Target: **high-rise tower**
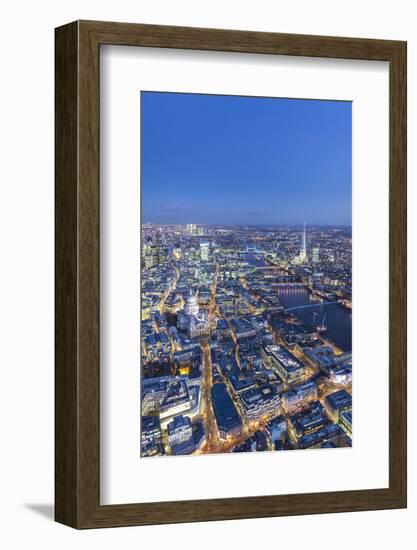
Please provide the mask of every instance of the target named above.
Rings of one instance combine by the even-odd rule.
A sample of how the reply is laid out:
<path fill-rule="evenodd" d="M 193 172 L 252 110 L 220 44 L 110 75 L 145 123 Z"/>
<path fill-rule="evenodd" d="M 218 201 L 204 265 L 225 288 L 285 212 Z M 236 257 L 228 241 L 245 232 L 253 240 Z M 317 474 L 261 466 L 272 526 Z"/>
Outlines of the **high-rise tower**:
<path fill-rule="evenodd" d="M 306 226 L 305 221 L 303 227 L 303 232 L 302 236 L 300 253 L 299 258 L 300 256 L 300 261 L 303 262 L 307 259 L 306 240 Z"/>
<path fill-rule="evenodd" d="M 206 262 L 209 261 L 209 243 L 207 242 L 201 242 L 200 245 L 200 254 L 201 260 Z"/>

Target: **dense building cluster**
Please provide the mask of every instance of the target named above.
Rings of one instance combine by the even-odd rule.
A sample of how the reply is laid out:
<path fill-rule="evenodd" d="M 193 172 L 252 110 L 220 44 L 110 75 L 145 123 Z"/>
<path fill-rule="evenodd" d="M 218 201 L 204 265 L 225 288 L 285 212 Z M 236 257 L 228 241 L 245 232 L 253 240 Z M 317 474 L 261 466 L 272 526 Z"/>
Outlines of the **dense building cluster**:
<path fill-rule="evenodd" d="M 176 225 L 148 225 L 142 227 L 141 276 L 141 455 L 145 456 L 300 449 L 350 446 L 352 437 L 351 270 L 351 230 L 344 227 L 271 227 Z"/>

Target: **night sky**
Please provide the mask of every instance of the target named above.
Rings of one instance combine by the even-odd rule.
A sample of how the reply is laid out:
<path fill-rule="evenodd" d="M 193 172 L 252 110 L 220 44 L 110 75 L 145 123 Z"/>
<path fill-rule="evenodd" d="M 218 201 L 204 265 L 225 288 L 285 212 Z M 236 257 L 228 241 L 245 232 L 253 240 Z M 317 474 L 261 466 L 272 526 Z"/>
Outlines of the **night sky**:
<path fill-rule="evenodd" d="M 351 225 L 351 102 L 145 92 L 141 92 L 141 143 L 142 223 L 251 224 L 299 224 L 305 221 L 309 225 Z"/>

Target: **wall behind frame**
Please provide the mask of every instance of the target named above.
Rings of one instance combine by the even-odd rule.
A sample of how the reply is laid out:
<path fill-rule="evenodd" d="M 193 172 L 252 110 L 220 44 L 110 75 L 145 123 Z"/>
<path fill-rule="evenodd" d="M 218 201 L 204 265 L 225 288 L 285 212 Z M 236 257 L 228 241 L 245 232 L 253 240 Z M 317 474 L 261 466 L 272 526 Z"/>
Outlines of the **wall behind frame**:
<path fill-rule="evenodd" d="M 417 375 L 414 369 L 409 369 L 409 509 L 405 510 L 183 525 L 77 532 L 52 522 L 53 510 L 53 363 L 54 192 L 53 188 L 54 144 L 54 27 L 79 18 L 149 23 L 408 40 L 409 224 L 409 365 L 417 365 L 417 350 L 412 337 L 417 330 L 417 257 L 417 191 L 413 182 L 417 180 L 417 159 L 411 152 L 417 149 L 417 22 L 413 2 L 407 0 L 372 2 L 319 0 L 313 3 L 306 0 L 285 4 L 264 0 L 258 2 L 213 0 L 168 2 L 161 0 L 139 4 L 125 0 L 106 2 L 91 0 L 54 3 L 18 1 L 1 6 L 5 24 L 1 32 L 2 80 L 0 108 L 2 149 L 0 214 L 2 253 L 0 296 L 2 311 L 0 321 L 2 374 L 0 409 L 2 423 L 1 484 L 2 490 L 0 543 L 9 550 L 31 544 L 47 549 L 91 548 L 91 544 L 106 550 L 119 546 L 126 547 L 183 548 L 184 542 L 208 549 L 219 543 L 257 549 L 276 540 L 281 545 L 308 544 L 310 548 L 351 549 L 371 540 L 382 550 L 400 544 L 409 549 L 408 541 L 415 537 L 414 522 L 417 511 L 417 483 L 415 467 L 417 452 Z"/>

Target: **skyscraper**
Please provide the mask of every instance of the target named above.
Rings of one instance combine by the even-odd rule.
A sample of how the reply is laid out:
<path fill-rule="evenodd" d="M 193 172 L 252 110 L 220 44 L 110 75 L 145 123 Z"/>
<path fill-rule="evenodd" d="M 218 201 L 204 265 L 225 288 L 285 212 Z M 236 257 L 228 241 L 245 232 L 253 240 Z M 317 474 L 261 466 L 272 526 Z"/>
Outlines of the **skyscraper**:
<path fill-rule="evenodd" d="M 302 238 L 301 242 L 301 246 L 299 258 L 300 258 L 300 262 L 302 262 L 306 261 L 307 257 L 306 244 L 306 225 L 304 221 Z"/>
<path fill-rule="evenodd" d="M 200 245 L 200 250 L 201 260 L 204 261 L 208 261 L 209 259 L 209 243 L 207 242 L 201 242 Z"/>
<path fill-rule="evenodd" d="M 319 263 L 319 247 L 314 247 L 312 250 L 312 262 L 315 263 Z"/>

